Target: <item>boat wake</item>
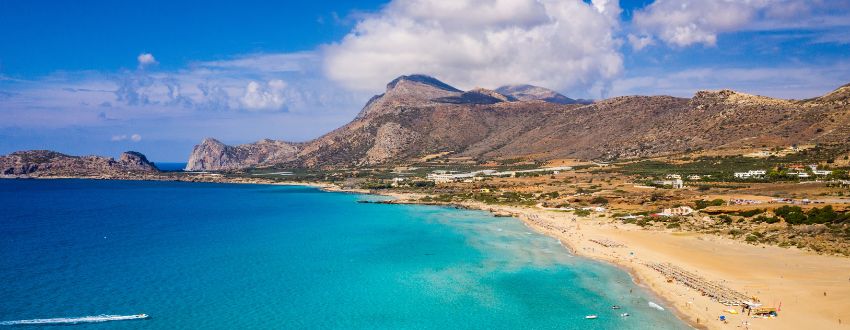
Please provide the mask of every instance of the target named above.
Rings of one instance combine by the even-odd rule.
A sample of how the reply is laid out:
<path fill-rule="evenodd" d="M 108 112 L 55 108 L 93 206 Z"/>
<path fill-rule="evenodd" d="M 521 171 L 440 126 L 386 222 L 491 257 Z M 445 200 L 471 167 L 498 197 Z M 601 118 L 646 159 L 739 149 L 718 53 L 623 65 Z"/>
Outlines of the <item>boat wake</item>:
<path fill-rule="evenodd" d="M 0 322 L 0 325 L 6 326 L 23 325 L 50 325 L 69 324 L 90 323 L 94 323 L 112 321 L 117 321 L 132 320 L 145 319 L 149 317 L 147 314 L 138 314 L 134 315 L 106 315 L 88 316 L 72 318 L 61 318 L 39 319 L 8 321 L 4 321 Z"/>

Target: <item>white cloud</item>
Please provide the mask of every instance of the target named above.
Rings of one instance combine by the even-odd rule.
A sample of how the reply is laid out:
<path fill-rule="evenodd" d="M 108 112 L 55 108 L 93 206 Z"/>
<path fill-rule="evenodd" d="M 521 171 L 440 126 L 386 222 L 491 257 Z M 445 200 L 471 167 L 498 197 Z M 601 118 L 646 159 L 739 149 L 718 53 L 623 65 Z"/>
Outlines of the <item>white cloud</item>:
<path fill-rule="evenodd" d="M 650 36 L 637 36 L 633 34 L 628 34 L 627 39 L 634 50 L 639 51 L 646 47 L 655 44 L 654 39 Z"/>
<path fill-rule="evenodd" d="M 280 110 L 285 104 L 284 92 L 287 84 L 282 80 L 276 79 L 264 84 L 252 81 L 247 84 L 244 95 L 239 99 L 244 108 L 251 110 Z"/>
<path fill-rule="evenodd" d="M 666 43 L 678 46 L 686 46 L 699 43 L 711 46 L 716 45 L 717 33 L 736 30 L 754 18 L 757 11 L 766 5 L 766 0 L 742 1 L 712 0 L 657 0 L 646 8 L 634 13 L 634 21 L 636 26 L 656 35 Z"/>
<path fill-rule="evenodd" d="M 839 1 L 778 0 L 657 0 L 645 8 L 635 11 L 633 18 L 634 25 L 640 34 L 653 35 L 670 45 L 682 47 L 698 44 L 709 46 L 716 45 L 718 35 L 722 33 L 746 30 L 775 30 L 793 28 L 832 28 L 850 25 L 847 2 Z"/>
<path fill-rule="evenodd" d="M 847 78 L 850 74 L 850 62 L 841 62 L 826 66 L 802 65 L 794 67 L 778 67 L 774 66 L 754 67 L 728 67 L 724 68 L 704 67 L 697 67 L 671 72 L 652 72 L 624 77 L 613 82 L 611 94 L 615 96 L 630 95 L 655 95 L 662 94 L 683 97 L 692 97 L 696 91 L 705 90 L 731 89 L 746 93 L 788 99 L 802 99 L 820 96 L 847 83 Z"/>
<path fill-rule="evenodd" d="M 114 142 L 119 142 L 128 140 L 134 142 L 138 142 L 142 140 L 142 136 L 136 133 L 137 134 L 126 135 L 128 134 L 114 135 L 112 136 L 110 140 Z"/>
<path fill-rule="evenodd" d="M 595 0 L 591 5 L 578 0 L 523 0 L 519 1 L 499 0 L 426 0 L 400 1 L 390 2 L 380 13 L 359 21 L 354 29 L 340 42 L 326 47 L 325 71 L 328 77 L 353 90 L 378 91 L 390 80 L 402 74 L 425 73 L 465 89 L 477 86 L 494 87 L 505 84 L 530 83 L 563 90 L 573 88 L 587 89 L 618 76 L 622 70 L 622 57 L 618 50 L 620 42 L 615 37 L 620 9 L 616 1 Z"/>
<path fill-rule="evenodd" d="M 138 55 L 137 59 L 139 67 L 142 68 L 147 66 L 150 65 L 158 63 L 154 57 L 151 53 L 143 53 L 139 55 Z"/>
<path fill-rule="evenodd" d="M 215 61 L 209 61 L 193 63 L 192 66 L 197 69 L 217 70 L 226 71 L 239 71 L 243 72 L 248 71 L 260 71 L 270 73 L 301 72 L 308 71 L 310 65 L 317 61 L 317 54 L 313 52 L 298 52 L 296 53 L 262 54 L 255 54 L 240 56 L 232 59 Z"/>

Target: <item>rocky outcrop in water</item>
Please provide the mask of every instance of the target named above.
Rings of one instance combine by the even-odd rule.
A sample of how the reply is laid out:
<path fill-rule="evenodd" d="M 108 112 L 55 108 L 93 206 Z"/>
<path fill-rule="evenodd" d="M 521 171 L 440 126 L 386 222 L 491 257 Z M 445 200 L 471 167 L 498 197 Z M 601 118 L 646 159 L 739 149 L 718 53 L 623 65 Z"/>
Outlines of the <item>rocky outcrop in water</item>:
<path fill-rule="evenodd" d="M 72 156 L 48 150 L 34 150 L 30 151 L 18 151 L 5 156 L 0 156 L 0 175 L 7 177 L 39 177 L 62 176 L 82 177 L 103 176 L 117 176 L 131 174 L 147 174 L 160 172 L 155 165 L 147 160 L 143 154 L 132 151 L 122 153 L 118 160 L 111 158 L 99 156 Z"/>

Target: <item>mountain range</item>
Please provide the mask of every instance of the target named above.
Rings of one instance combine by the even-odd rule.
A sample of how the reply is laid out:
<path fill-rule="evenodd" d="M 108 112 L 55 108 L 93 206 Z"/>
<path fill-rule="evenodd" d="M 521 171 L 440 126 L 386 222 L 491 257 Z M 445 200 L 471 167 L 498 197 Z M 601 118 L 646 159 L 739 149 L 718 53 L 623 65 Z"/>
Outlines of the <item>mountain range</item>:
<path fill-rule="evenodd" d="M 423 75 L 400 76 L 388 84 L 385 92 L 370 99 L 352 122 L 310 141 L 297 143 L 266 139 L 248 144 L 229 146 L 209 137 L 194 147 L 186 170 L 232 170 L 253 167 L 319 168 L 323 167 L 388 165 L 416 160 L 428 155 L 442 154 L 482 161 L 518 158 L 541 160 L 568 158 L 605 160 L 659 156 L 693 151 L 724 148 L 782 146 L 809 143 L 850 144 L 850 83 L 820 97 L 803 100 L 786 100 L 746 94 L 728 90 L 698 92 L 691 98 L 664 96 L 625 96 L 596 101 L 574 100 L 545 88 L 527 85 L 507 86 L 494 90 L 478 89 L 462 91 L 432 77 Z"/>

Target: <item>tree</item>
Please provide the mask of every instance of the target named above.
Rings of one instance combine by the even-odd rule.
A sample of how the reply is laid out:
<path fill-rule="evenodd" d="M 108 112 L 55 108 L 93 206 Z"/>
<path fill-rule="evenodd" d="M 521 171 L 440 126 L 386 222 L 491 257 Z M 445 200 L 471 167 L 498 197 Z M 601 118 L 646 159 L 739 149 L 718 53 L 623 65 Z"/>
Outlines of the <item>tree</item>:
<path fill-rule="evenodd" d="M 774 214 L 784 219 L 788 224 L 793 225 L 802 224 L 806 222 L 808 217 L 803 213 L 802 209 L 798 206 L 791 206 L 785 205 L 775 210 Z"/>

